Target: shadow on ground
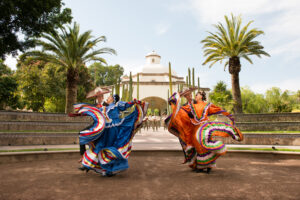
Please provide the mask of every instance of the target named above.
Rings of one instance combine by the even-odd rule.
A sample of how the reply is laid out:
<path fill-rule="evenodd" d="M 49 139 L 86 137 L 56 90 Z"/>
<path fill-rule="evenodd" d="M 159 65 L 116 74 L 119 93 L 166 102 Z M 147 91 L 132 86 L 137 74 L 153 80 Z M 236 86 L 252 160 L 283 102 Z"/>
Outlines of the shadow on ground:
<path fill-rule="evenodd" d="M 235 157 L 225 156 L 221 157 L 217 162 L 217 168 L 213 169 L 211 174 L 192 172 L 186 165 L 182 165 L 183 157 L 180 152 L 170 154 L 158 153 L 154 157 L 154 153 L 148 154 L 133 154 L 129 159 L 130 169 L 113 177 L 104 177 L 93 172 L 86 173 L 78 170 L 78 166 L 77 159 L 72 158 L 64 160 L 60 159 L 44 161 L 24 162 L 5 164 L 0 164 L 0 200 L 15 200 L 20 199 L 24 200 L 45 199 L 49 200 L 70 199 L 74 200 L 79 199 L 168 199 L 176 200 L 187 199 L 272 199 L 299 199 L 300 195 L 300 160 L 294 159 L 281 159 L 246 156 Z"/>

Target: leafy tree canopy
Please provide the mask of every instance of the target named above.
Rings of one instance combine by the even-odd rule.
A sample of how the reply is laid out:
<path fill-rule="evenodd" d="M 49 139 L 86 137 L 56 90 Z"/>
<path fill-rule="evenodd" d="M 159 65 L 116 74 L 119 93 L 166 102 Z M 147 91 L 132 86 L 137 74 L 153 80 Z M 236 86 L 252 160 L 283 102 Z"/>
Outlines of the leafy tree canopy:
<path fill-rule="evenodd" d="M 33 111 L 54 112 L 64 112 L 66 101 L 66 72 L 62 66 L 51 63 L 47 63 L 43 61 L 35 61 L 29 57 L 23 61 L 21 58 L 17 66 L 17 70 L 16 74 L 18 82 L 18 91 L 27 109 L 32 109 Z M 79 70 L 79 74 L 80 80 L 78 90 L 78 98 L 80 102 L 87 102 L 85 99 L 86 93 L 93 88 L 91 78 L 86 67 L 82 66 Z"/>
<path fill-rule="evenodd" d="M 15 92 L 17 88 L 17 83 L 13 73 L 9 67 L 5 65 L 1 59 L 0 60 L 0 109 L 4 109 L 6 106 L 10 106 L 14 108 L 17 106 L 18 100 L 17 95 L 16 97 Z"/>
<path fill-rule="evenodd" d="M 227 88 L 227 86 L 223 81 L 219 81 L 212 91 L 209 96 L 211 101 L 216 105 L 217 105 L 227 110 L 227 111 L 231 111 L 233 107 L 232 97 L 231 90 L 230 92 Z"/>
<path fill-rule="evenodd" d="M 266 100 L 265 99 L 263 94 L 257 94 L 248 88 L 250 87 L 244 87 L 241 92 L 242 96 L 243 108 L 244 113 L 267 113 L 269 108 L 269 107 Z"/>
<path fill-rule="evenodd" d="M 109 66 L 104 66 L 99 63 L 95 63 L 90 66 L 89 67 L 89 71 L 96 86 L 105 86 L 114 85 L 120 82 L 120 79 L 124 72 L 124 68 L 119 65 Z"/>
<path fill-rule="evenodd" d="M 287 90 L 286 89 L 283 93 L 280 88 L 274 87 L 272 87 L 272 88 L 266 91 L 266 100 L 268 103 L 270 112 L 291 112 L 295 103 L 296 103 L 294 97 L 293 99 L 291 93 Z"/>
<path fill-rule="evenodd" d="M 33 37 L 39 37 L 42 32 L 50 32 L 66 23 L 70 23 L 72 19 L 71 14 L 71 9 L 67 8 L 62 8 L 64 4 L 63 4 L 62 0 L 5 0 L 0 2 L 0 58 L 4 59 L 5 55 L 8 54 L 16 55 L 18 50 L 23 51 L 29 48 L 29 47 L 33 47 L 34 43 L 30 38 Z M 21 38 L 24 36 L 23 40 Z"/>

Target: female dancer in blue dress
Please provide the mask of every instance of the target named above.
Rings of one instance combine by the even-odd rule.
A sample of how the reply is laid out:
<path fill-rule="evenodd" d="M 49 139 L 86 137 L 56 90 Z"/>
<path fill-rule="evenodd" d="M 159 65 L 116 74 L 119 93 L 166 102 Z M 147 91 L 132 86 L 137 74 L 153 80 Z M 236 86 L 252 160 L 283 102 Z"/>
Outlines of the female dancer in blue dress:
<path fill-rule="evenodd" d="M 85 144 L 89 144 L 89 149 L 84 152 L 82 160 L 83 169 L 87 171 L 91 169 L 105 176 L 111 176 L 128 168 L 128 162 L 127 160 L 130 154 L 132 145 L 132 140 L 137 130 L 141 125 L 147 109 L 148 104 L 146 103 L 135 100 L 130 102 L 119 101 L 119 95 L 115 95 L 113 96 L 109 96 L 105 106 L 98 106 L 98 107 L 87 104 L 75 104 L 74 107 L 78 114 L 91 116 L 94 120 L 94 122 L 92 126 L 80 132 L 79 140 L 81 145 Z M 135 110 L 125 117 L 120 119 L 120 112 L 123 111 L 135 105 Z"/>

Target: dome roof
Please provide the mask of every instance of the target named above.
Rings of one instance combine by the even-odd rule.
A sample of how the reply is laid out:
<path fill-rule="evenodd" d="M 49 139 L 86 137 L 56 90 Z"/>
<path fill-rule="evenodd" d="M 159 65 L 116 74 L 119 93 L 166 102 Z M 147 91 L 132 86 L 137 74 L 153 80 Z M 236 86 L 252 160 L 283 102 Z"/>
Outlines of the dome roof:
<path fill-rule="evenodd" d="M 156 56 L 160 58 L 162 57 L 159 55 L 153 50 L 153 51 L 149 53 L 145 56 L 146 58 L 152 56 Z"/>
<path fill-rule="evenodd" d="M 152 51 L 152 52 L 146 55 L 146 63 L 143 67 L 142 69 L 142 73 L 152 73 L 150 74 L 157 73 L 169 73 L 169 68 L 161 64 L 160 65 L 160 60 L 161 56 L 159 55 L 154 51 Z M 176 71 L 175 73 L 172 69 L 172 75 L 173 75 L 177 76 Z"/>

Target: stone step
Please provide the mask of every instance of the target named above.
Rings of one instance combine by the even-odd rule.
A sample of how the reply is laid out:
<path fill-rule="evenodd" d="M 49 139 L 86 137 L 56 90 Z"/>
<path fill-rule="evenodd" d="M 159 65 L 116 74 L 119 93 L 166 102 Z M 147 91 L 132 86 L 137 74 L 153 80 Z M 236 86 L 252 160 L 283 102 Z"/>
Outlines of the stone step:
<path fill-rule="evenodd" d="M 33 131 L 77 131 L 81 130 L 90 125 L 90 123 L 88 122 L 49 122 L 39 121 L 41 122 L 25 121 L 20 122 L 18 121 L 0 121 L 0 130 L 1 132 L 10 131 L 24 131 L 28 130 Z"/>
<path fill-rule="evenodd" d="M 267 113 L 263 114 L 234 114 L 233 116 L 236 122 L 300 122 L 300 113 Z M 227 119 L 226 117 L 222 115 L 218 115 L 218 119 L 219 121 L 223 121 Z"/>
<path fill-rule="evenodd" d="M 300 131 L 300 122 L 237 122 L 236 124 L 238 128 L 242 131 Z"/>
<path fill-rule="evenodd" d="M 0 121 L 39 121 L 58 122 L 91 122 L 92 120 L 91 118 L 87 116 L 77 117 L 70 117 L 66 114 L 62 113 L 47 113 L 29 112 L 25 112 L 5 111 L 0 111 Z"/>

